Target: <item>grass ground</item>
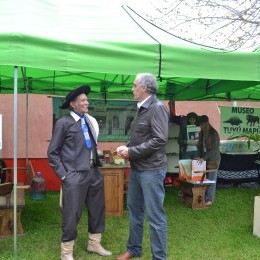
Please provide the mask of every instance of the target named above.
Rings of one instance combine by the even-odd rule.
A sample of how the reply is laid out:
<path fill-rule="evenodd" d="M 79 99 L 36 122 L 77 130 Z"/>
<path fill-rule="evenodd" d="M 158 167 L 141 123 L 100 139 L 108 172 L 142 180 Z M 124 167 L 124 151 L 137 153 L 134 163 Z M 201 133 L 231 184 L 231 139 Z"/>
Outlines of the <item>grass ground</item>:
<path fill-rule="evenodd" d="M 200 210 L 193 210 L 188 206 L 180 203 L 179 192 L 177 188 L 167 187 L 166 192 L 165 206 L 168 218 L 168 260 L 203 259 L 234 259 L 238 260 L 247 259 L 260 259 L 260 238 L 253 236 L 253 219 L 254 197 L 260 193 L 260 188 L 251 189 L 247 188 L 218 188 L 216 196 L 217 198 L 216 203 L 209 208 Z M 58 205 L 59 195 L 55 192 L 49 192 L 46 199 L 38 201 L 32 199 L 26 193 L 26 207 L 22 213 L 22 219 L 25 235 L 18 237 L 18 242 L 17 259 L 22 260 L 50 260 L 59 259 L 60 249 L 60 239 L 61 231 L 60 227 L 61 219 L 60 211 Z M 128 214 L 126 209 L 123 217 L 107 217 L 106 222 L 106 230 L 103 236 L 103 243 L 104 247 L 113 252 L 113 256 L 104 258 L 93 254 L 86 254 L 86 247 L 87 235 L 86 226 L 87 219 L 85 211 L 78 226 L 78 236 L 75 247 L 74 254 L 75 260 L 84 259 L 115 259 L 115 256 L 125 251 L 125 246 L 128 235 Z M 15 259 L 13 252 L 13 237 L 0 239 L 0 260 Z M 147 260 L 151 259 L 149 239 L 149 230 L 146 223 L 143 245 L 143 256 L 141 259 Z"/>

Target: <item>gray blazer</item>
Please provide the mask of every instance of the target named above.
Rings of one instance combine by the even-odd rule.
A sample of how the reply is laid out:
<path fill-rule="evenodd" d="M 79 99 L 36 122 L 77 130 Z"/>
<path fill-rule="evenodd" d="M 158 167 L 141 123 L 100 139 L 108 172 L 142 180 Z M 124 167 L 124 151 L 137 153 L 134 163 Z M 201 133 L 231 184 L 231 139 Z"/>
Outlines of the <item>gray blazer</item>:
<path fill-rule="evenodd" d="M 82 133 L 81 123 L 80 120 L 76 122 L 74 118 L 70 115 L 66 115 L 60 119 L 56 122 L 54 130 L 47 153 L 49 162 L 51 166 L 54 170 L 56 174 L 59 178 L 66 176 L 68 172 L 75 171 L 86 171 L 90 170 L 90 150 L 86 149 L 84 137 Z"/>
<path fill-rule="evenodd" d="M 130 163 L 132 168 L 139 171 L 157 169 L 167 166 L 166 146 L 168 139 L 168 134 L 169 112 L 164 104 L 157 99 L 155 95 L 153 95 L 144 103 L 140 109 L 136 117 L 133 121 L 131 125 L 130 134 L 130 140 L 127 144 L 128 148 Z"/>

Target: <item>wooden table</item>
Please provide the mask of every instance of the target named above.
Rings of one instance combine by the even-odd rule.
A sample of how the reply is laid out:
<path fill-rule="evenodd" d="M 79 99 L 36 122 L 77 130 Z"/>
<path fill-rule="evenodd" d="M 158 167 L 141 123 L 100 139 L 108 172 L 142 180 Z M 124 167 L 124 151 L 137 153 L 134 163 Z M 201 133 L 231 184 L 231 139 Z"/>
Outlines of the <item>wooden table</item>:
<path fill-rule="evenodd" d="M 106 165 L 108 166 L 103 166 L 102 165 L 101 170 L 104 176 L 105 201 L 105 208 L 106 216 L 121 216 L 123 215 L 123 211 L 124 205 L 123 206 L 124 198 L 124 194 L 125 174 L 125 169 L 130 167 L 128 166 Z"/>
<path fill-rule="evenodd" d="M 205 201 L 205 194 L 207 186 L 211 185 L 212 183 L 213 182 L 209 183 L 205 181 L 201 182 L 197 182 L 187 181 L 182 179 L 178 179 L 180 182 L 181 198 L 181 202 L 187 204 L 189 204 L 192 208 L 193 209 L 201 209 L 206 208 Z"/>

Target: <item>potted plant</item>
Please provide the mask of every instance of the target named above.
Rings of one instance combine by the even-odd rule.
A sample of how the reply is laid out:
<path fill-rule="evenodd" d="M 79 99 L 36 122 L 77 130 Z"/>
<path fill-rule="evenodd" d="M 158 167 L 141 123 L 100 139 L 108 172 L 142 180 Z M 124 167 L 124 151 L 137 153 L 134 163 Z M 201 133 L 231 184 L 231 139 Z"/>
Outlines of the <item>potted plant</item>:
<path fill-rule="evenodd" d="M 244 138 L 246 140 L 247 140 L 249 150 L 251 146 L 251 141 L 253 141 L 256 145 L 256 149 L 255 151 L 259 153 L 260 151 L 260 133 L 241 132 L 240 133 L 234 134 L 230 137 L 227 139 L 231 139 Z"/>

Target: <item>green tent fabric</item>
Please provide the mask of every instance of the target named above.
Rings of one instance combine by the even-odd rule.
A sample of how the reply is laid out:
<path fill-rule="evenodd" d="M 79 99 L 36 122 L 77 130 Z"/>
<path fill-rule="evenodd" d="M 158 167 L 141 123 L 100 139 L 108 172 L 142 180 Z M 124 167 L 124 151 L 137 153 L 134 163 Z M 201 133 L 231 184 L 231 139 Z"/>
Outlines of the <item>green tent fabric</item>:
<path fill-rule="evenodd" d="M 260 100 L 260 52 L 227 52 L 199 45 L 180 39 L 149 23 L 127 6 L 121 6 L 112 2 L 98 1 L 93 4 L 89 1 L 31 0 L 2 0 L 0 6 L 0 93 L 13 93 L 13 66 L 19 66 L 18 92 L 40 93 L 58 95 L 64 95 L 73 88 L 86 83 L 91 85 L 93 92 L 90 97 L 109 99 L 107 98 L 122 99 L 132 98 L 131 90 L 134 77 L 138 72 L 151 72 L 157 77 L 160 85 L 159 95 L 161 99 L 187 100 L 214 99 L 237 99 Z"/>

